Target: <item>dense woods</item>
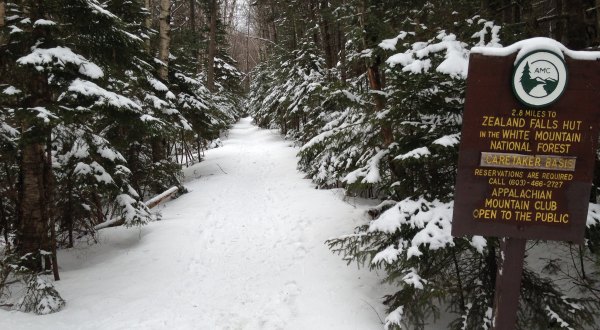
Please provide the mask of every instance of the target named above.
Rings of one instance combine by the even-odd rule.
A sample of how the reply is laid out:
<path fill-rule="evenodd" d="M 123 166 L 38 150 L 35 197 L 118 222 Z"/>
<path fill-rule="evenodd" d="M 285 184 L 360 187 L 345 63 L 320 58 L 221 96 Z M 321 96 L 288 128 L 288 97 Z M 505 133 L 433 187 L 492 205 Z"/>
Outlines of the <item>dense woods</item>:
<path fill-rule="evenodd" d="M 499 239 L 478 237 L 458 238 L 450 236 L 455 181 L 469 54 L 472 47 L 501 47 L 529 37 L 550 37 L 575 50 L 597 50 L 600 45 L 600 0 L 550 0 L 532 1 L 492 0 L 426 1 L 358 0 L 59 0 L 18 1 L 0 0 L 0 307 L 44 314 L 59 311 L 65 303 L 49 278 L 60 279 L 56 249 L 73 247 L 79 241 L 94 241 L 96 231 L 109 221 L 134 228 L 160 218 L 143 202 L 175 185 L 182 193 L 182 167 L 201 161 L 205 149 L 219 144 L 218 137 L 243 114 L 250 114 L 259 126 L 278 130 L 299 147 L 299 168 L 321 189 L 344 188 L 347 195 L 383 200 L 369 211 L 372 220 L 344 236 L 325 242 L 347 262 L 385 273 L 385 280 L 395 288 L 382 299 L 388 313 L 382 319 L 384 329 L 489 329 L 492 325 L 494 286 L 500 256 Z M 528 258 L 523 277 L 518 329 L 579 329 L 596 326 L 600 304 L 600 168 L 596 169 L 584 244 L 529 242 L 527 253 L 543 257 Z M 449 324 L 439 322 L 441 314 L 451 314 Z"/>
<path fill-rule="evenodd" d="M 93 238 L 96 225 L 112 219 L 129 227 L 143 225 L 154 218 L 144 200 L 171 187 L 181 185 L 181 166 L 199 161 L 203 152 L 240 114 L 241 74 L 232 58 L 227 55 L 226 33 L 219 5 L 216 1 L 103 1 L 90 0 L 4 1 L 0 1 L 0 131 L 0 225 L 2 256 L 0 263 L 0 299 L 13 291 L 24 292 L 21 300 L 7 306 L 43 314 L 55 311 L 65 303 L 42 274 L 52 270 L 55 279 L 59 279 L 56 248 L 73 246 L 76 240 Z M 24 286 L 25 290 L 9 289 L 10 284 Z"/>
<path fill-rule="evenodd" d="M 384 199 L 383 203 L 369 211 L 374 220 L 356 229 L 355 233 L 328 241 L 330 248 L 350 263 L 385 271 L 385 281 L 397 287 L 384 298 L 389 313 L 384 320 L 386 329 L 424 329 L 448 327 L 454 329 L 487 329 L 491 327 L 494 287 L 499 255 L 499 239 L 481 237 L 455 238 L 450 235 L 455 177 L 469 52 L 472 47 L 497 47 L 530 37 L 550 37 L 575 50 L 594 49 L 599 45 L 598 3 L 594 1 L 372 1 L 368 0 L 306 1 L 273 1 L 253 2 L 260 37 L 266 40 L 262 53 L 265 60 L 254 70 L 248 105 L 257 123 L 264 127 L 276 128 L 301 146 L 299 167 L 321 188 L 344 187 L 349 195 Z M 537 256 L 527 259 L 522 285 L 518 329 L 584 328 L 596 325 L 595 312 L 600 305 L 598 266 L 600 225 L 596 206 L 599 181 L 595 180 L 592 194 L 585 246 L 562 243 L 530 242 L 528 252 Z M 440 314 L 450 312 L 455 318 L 448 324 L 433 324 Z M 539 250 L 550 249 L 557 252 L 538 261 Z"/>

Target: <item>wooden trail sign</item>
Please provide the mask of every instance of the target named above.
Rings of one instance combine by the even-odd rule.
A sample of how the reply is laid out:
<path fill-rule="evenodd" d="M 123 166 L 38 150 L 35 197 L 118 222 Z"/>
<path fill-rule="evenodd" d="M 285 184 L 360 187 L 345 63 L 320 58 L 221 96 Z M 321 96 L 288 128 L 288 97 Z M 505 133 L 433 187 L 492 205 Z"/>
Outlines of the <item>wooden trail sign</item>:
<path fill-rule="evenodd" d="M 535 38 L 532 42 L 542 46 L 527 52 L 517 52 L 529 42 L 523 41 L 492 55 L 480 48 L 471 53 L 459 157 L 452 230 L 452 236 L 475 235 L 506 237 L 502 242 L 502 254 L 505 258 L 499 261 L 494 312 L 495 329 L 514 329 L 515 325 L 526 239 L 562 240 L 583 243 L 596 154 L 600 106 L 600 53 L 582 53 L 570 51 L 551 39 Z M 568 55 L 584 54 L 574 59 Z"/>

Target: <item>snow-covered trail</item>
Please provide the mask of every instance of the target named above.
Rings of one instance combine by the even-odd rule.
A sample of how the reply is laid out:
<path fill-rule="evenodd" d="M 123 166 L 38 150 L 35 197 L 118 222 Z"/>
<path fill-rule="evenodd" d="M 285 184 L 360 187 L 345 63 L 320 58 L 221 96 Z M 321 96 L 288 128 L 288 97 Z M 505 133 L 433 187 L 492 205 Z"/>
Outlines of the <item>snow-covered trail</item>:
<path fill-rule="evenodd" d="M 149 224 L 141 229 L 110 228 L 102 231 L 99 245 L 81 247 L 62 252 L 59 258 L 63 279 L 56 286 L 68 303 L 62 312 L 46 316 L 34 316 L 21 313 L 0 311 L 1 329 L 328 329 L 382 329 L 381 324 L 373 307 L 384 316 L 379 300 L 383 293 L 374 274 L 346 264 L 340 257 L 332 254 L 324 243 L 326 239 L 349 232 L 358 224 L 364 221 L 364 209 L 356 208 L 341 200 L 339 191 L 318 190 L 296 170 L 296 150 L 273 132 L 257 129 L 247 117 L 234 126 L 222 148 L 207 151 L 205 161 L 185 170 L 190 192 L 161 207 L 162 221 Z"/>

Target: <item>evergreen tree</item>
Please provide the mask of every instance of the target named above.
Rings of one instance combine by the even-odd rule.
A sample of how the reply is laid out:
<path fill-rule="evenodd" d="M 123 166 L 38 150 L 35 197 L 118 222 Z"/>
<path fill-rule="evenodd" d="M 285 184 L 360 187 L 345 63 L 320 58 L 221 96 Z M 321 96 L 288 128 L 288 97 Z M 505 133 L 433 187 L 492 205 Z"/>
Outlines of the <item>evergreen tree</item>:
<path fill-rule="evenodd" d="M 87 226 L 106 220 L 106 214 L 123 218 L 127 225 L 143 224 L 149 220 L 149 212 L 129 183 L 130 172 L 123 157 L 104 136 L 106 127 L 100 123 L 115 113 L 139 113 L 142 107 L 133 100 L 109 90 L 114 80 L 97 63 L 105 65 L 118 60 L 114 52 L 107 52 L 104 43 L 108 41 L 117 49 L 127 50 L 137 47 L 140 40 L 124 30 L 122 21 L 94 0 L 68 1 L 55 0 L 32 3 L 7 2 L 12 23 L 6 44 L 2 48 L 3 67 L 2 82 L 8 102 L 3 102 L 3 116 L 22 130 L 18 133 L 10 130 L 12 140 L 18 138 L 16 145 L 21 156 L 18 162 L 20 182 L 15 185 L 19 208 L 12 229 L 16 230 L 15 251 L 21 258 L 14 259 L 9 254 L 4 261 L 17 261 L 16 268 L 4 263 L 5 269 L 15 269 L 11 276 L 22 277 L 33 273 L 29 292 L 24 301 L 29 301 L 22 309 L 48 313 L 62 307 L 58 296 L 53 308 L 31 307 L 48 295 L 54 293 L 39 277 L 51 264 L 58 278 L 55 250 L 56 246 L 56 224 L 71 229 L 76 218 L 91 222 Z M 67 191 L 66 199 L 57 198 L 58 194 Z"/>
<path fill-rule="evenodd" d="M 531 78 L 530 71 L 529 63 L 527 62 L 523 70 L 520 82 L 524 90 L 529 94 L 533 88 L 534 88 L 541 83 Z"/>
<path fill-rule="evenodd" d="M 288 55 L 305 42 L 327 38 L 322 29 L 291 29 L 292 16 L 281 3 L 273 1 L 268 3 L 278 14 L 268 32 L 277 31 L 277 45 L 270 46 L 270 59 L 256 68 L 248 105 L 260 126 L 280 128 L 284 134 L 301 142 L 299 167 L 321 187 L 344 186 L 349 194 L 381 198 L 385 201 L 370 211 L 373 221 L 356 229 L 355 234 L 328 241 L 329 246 L 348 260 L 370 268 L 385 270 L 385 281 L 397 285 L 398 289 L 386 296 L 384 301 L 389 309 L 385 328 L 424 328 L 440 315 L 438 301 L 457 317 L 449 327 L 467 329 L 491 326 L 492 309 L 499 244 L 495 238 L 453 238 L 450 234 L 454 185 L 469 49 L 474 46 L 498 47 L 500 26 L 474 15 L 479 4 L 471 1 L 449 2 L 408 3 L 402 9 L 394 2 L 347 1 L 335 10 L 336 23 L 346 41 L 337 53 L 340 58 L 336 67 L 324 71 L 313 89 L 300 90 L 302 83 L 293 79 L 293 72 L 301 72 L 307 65 Z M 563 322 L 575 328 L 593 324 L 593 311 L 600 302 L 588 283 L 579 286 L 588 293 L 569 297 L 548 268 L 532 270 L 526 267 L 519 319 L 519 329 L 552 328 Z M 289 127 L 290 94 L 295 99 L 316 101 L 305 103 L 303 125 Z M 316 46 L 311 52 L 327 66 L 327 48 Z M 503 42 L 509 44 L 522 36 L 513 28 L 505 34 Z M 298 4 L 295 16 L 312 15 L 310 5 L 305 10 Z M 589 224 L 589 232 L 598 226 L 594 221 Z M 560 264 L 561 271 L 568 271 L 569 265 Z"/>

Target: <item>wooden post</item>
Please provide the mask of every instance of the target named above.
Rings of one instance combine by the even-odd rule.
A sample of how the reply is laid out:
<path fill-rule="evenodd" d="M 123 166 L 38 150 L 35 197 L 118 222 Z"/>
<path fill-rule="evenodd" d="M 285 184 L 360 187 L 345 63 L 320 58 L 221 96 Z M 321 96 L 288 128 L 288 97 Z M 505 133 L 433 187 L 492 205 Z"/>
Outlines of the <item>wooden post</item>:
<path fill-rule="evenodd" d="M 495 287 L 494 308 L 494 312 L 492 330 L 512 330 L 516 329 L 517 316 L 524 258 L 526 243 L 526 239 L 506 238 L 501 243 L 501 251 Z"/>

